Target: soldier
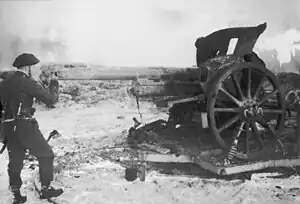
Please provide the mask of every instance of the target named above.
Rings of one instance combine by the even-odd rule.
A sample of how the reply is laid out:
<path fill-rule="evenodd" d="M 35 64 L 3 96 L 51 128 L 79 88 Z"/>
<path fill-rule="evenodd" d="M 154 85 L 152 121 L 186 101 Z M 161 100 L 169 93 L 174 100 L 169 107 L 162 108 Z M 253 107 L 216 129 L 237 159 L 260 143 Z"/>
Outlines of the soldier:
<path fill-rule="evenodd" d="M 55 189 L 50 185 L 53 178 L 53 162 L 54 154 L 50 146 L 49 146 L 39 128 L 38 123 L 33 117 L 35 110 L 32 106 L 34 97 L 47 105 L 55 104 L 58 100 L 58 91 L 59 87 L 57 79 L 51 79 L 49 84 L 49 90 L 44 88 L 30 77 L 31 70 L 31 66 L 39 63 L 39 61 L 33 54 L 23 53 L 16 58 L 13 65 L 18 70 L 0 83 L 0 96 L 4 111 L 3 125 L 5 142 L 7 146 L 9 158 L 8 171 L 10 188 L 14 197 L 14 204 L 26 203 L 27 197 L 20 194 L 20 190 L 22 183 L 20 175 L 23 167 L 23 162 L 26 150 L 36 157 L 39 163 L 39 172 L 41 184 L 41 198 L 46 199 L 59 196 L 63 193 L 63 189 Z"/>
<path fill-rule="evenodd" d="M 207 60 L 220 55 L 226 55 L 228 50 L 229 45 L 232 38 L 238 38 L 238 42 L 237 42 L 234 54 L 238 54 L 242 53 L 246 54 L 250 54 L 257 39 L 265 30 L 267 26 L 267 23 L 264 23 L 254 27 L 240 27 L 223 29 L 212 33 L 205 37 L 201 37 L 196 40 L 195 45 L 197 49 L 197 66 L 199 67 L 201 63 L 205 62 Z M 250 47 L 245 50 L 241 50 L 245 44 L 245 43 L 249 43 Z"/>

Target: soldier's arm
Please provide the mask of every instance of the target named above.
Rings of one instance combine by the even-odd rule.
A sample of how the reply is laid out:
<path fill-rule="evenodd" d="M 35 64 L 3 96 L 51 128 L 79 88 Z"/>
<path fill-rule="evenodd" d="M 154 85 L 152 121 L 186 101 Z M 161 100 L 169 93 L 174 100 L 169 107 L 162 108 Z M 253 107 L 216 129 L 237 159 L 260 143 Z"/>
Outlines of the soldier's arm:
<path fill-rule="evenodd" d="M 59 85 L 57 80 L 53 79 L 50 81 L 49 90 L 45 88 L 44 88 L 37 82 L 33 80 L 28 79 L 24 79 L 26 80 L 24 84 L 25 84 L 26 88 L 25 90 L 32 96 L 36 98 L 38 100 L 46 104 L 47 105 L 52 105 L 56 103 L 57 103 L 59 95 Z"/>

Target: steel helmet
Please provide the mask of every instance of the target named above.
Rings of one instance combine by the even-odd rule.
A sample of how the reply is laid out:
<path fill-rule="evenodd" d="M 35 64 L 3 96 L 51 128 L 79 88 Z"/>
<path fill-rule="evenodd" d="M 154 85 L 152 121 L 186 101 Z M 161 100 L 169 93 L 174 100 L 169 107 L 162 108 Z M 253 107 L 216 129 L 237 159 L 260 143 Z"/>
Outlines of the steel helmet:
<path fill-rule="evenodd" d="M 36 64 L 40 62 L 39 59 L 38 59 L 32 54 L 26 53 L 24 53 L 22 54 L 17 57 L 16 58 L 13 63 L 13 66 L 19 68 L 25 66 L 31 66 Z"/>

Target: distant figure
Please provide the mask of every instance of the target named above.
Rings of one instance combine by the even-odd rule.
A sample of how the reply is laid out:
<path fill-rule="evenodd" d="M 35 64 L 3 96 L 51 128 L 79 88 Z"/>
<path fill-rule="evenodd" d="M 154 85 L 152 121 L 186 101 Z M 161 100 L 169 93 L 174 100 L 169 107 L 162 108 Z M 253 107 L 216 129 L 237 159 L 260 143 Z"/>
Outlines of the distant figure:
<path fill-rule="evenodd" d="M 234 38 L 238 38 L 238 42 L 237 42 L 234 54 L 239 55 L 250 54 L 259 36 L 264 32 L 267 27 L 267 22 L 254 27 L 243 27 L 229 28 L 216 31 L 212 33 L 205 37 L 201 37 L 196 40 L 195 45 L 197 49 L 197 66 L 199 67 L 201 63 L 202 63 L 209 59 L 219 56 L 226 55 L 227 53 L 230 42 L 230 40 Z M 250 43 L 245 46 L 246 43 Z"/>

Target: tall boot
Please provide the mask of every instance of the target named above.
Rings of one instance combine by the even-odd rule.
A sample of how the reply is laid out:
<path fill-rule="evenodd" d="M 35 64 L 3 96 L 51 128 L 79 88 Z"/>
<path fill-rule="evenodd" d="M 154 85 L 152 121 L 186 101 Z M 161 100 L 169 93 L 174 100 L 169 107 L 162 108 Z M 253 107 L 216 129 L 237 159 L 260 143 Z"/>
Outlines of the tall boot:
<path fill-rule="evenodd" d="M 20 192 L 20 189 L 16 188 L 15 189 L 11 189 L 14 199 L 13 197 L 13 204 L 21 204 L 26 202 L 27 200 L 27 196 L 22 196 Z"/>
<path fill-rule="evenodd" d="M 53 197 L 57 197 L 63 194 L 63 189 L 60 188 L 56 189 L 52 187 L 50 185 L 48 186 L 42 186 L 41 191 L 41 199 L 48 199 Z"/>

